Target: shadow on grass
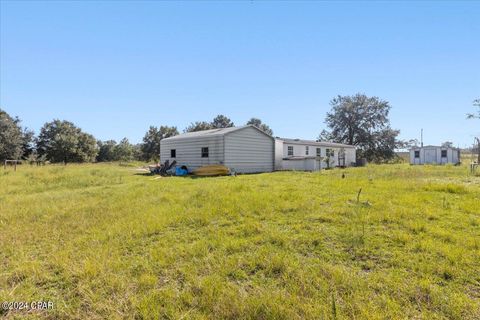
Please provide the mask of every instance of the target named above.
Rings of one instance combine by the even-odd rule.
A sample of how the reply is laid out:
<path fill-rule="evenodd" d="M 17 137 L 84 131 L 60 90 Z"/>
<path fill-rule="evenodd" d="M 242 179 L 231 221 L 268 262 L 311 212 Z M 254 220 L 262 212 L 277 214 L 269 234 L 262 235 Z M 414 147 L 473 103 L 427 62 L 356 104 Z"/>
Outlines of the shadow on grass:
<path fill-rule="evenodd" d="M 136 176 L 152 177 L 156 177 L 169 178 L 174 177 L 178 178 L 191 179 L 201 179 L 210 178 L 229 177 L 236 177 L 234 176 L 227 175 L 209 176 L 198 176 L 191 174 L 181 176 L 171 175 L 161 175 L 148 172 L 139 172 L 132 174 Z"/>
<path fill-rule="evenodd" d="M 138 176 L 153 176 L 157 175 L 149 172 L 136 172 L 138 173 L 134 173 L 133 175 Z"/>

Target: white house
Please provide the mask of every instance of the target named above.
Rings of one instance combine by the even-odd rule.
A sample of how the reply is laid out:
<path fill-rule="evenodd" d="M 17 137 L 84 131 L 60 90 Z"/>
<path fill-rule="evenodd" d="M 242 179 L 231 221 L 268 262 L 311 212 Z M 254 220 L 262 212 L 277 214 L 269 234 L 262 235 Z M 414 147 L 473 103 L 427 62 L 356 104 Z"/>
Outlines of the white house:
<path fill-rule="evenodd" d="M 354 146 L 345 144 L 307 140 L 280 138 L 275 139 L 275 170 L 301 170 L 314 171 L 329 167 L 334 167 L 338 166 L 345 167 L 355 165 L 356 157 L 356 150 Z"/>
<path fill-rule="evenodd" d="M 164 163 L 167 159 L 171 162 L 175 160 L 179 166 L 185 165 L 190 171 L 205 165 L 214 164 L 222 164 L 234 171 L 240 173 L 270 172 L 274 170 L 274 138 L 254 126 L 242 126 L 216 129 L 185 133 L 175 136 L 167 138 L 161 140 L 160 149 L 160 161 Z"/>
<path fill-rule="evenodd" d="M 446 163 L 459 164 L 460 162 L 460 150 L 456 148 L 449 147 L 433 146 L 425 146 L 421 147 L 413 147 L 410 151 L 410 164 L 414 165 L 431 164 L 448 164 Z"/>

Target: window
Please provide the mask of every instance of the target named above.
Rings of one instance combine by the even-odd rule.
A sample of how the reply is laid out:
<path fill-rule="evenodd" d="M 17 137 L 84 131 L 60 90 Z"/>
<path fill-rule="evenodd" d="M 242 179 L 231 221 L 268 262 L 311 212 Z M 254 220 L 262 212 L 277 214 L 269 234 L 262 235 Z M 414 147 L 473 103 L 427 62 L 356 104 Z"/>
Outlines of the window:
<path fill-rule="evenodd" d="M 414 157 L 416 158 L 420 158 L 420 151 L 414 151 Z"/>
<path fill-rule="evenodd" d="M 328 149 L 327 147 L 326 152 L 326 156 L 329 157 L 334 157 L 334 150 L 332 149 Z"/>
<path fill-rule="evenodd" d="M 316 148 L 316 156 L 319 157 L 321 156 L 321 148 Z"/>
<path fill-rule="evenodd" d="M 207 147 L 202 147 L 201 150 L 201 157 L 204 158 L 208 158 L 209 156 L 209 148 Z"/>
<path fill-rule="evenodd" d="M 447 150 L 441 150 L 441 157 L 443 158 L 447 158 Z"/>
<path fill-rule="evenodd" d="M 293 156 L 294 154 L 293 146 L 288 146 L 287 149 L 287 155 L 289 156 Z"/>
<path fill-rule="evenodd" d="M 308 155 L 309 155 L 309 146 L 306 146 L 305 149 L 305 154 Z"/>
<path fill-rule="evenodd" d="M 171 152 L 171 156 L 169 157 L 174 158 L 176 157 L 176 149 L 172 149 L 170 150 Z"/>

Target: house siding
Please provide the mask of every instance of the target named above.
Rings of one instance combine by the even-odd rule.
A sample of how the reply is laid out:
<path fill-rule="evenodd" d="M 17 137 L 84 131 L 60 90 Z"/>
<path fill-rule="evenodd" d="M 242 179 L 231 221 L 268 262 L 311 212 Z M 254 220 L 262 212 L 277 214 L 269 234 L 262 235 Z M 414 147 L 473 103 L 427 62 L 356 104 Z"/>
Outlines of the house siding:
<path fill-rule="evenodd" d="M 313 158 L 307 158 L 303 159 L 297 159 L 283 160 L 282 163 L 282 168 L 279 170 L 284 170 L 305 171 L 316 171 L 321 170 L 321 169 L 326 167 L 319 159 Z"/>
<path fill-rule="evenodd" d="M 282 170 L 283 168 L 283 157 L 284 144 L 283 140 L 275 139 L 275 147 L 274 145 L 275 151 L 275 170 Z"/>
<path fill-rule="evenodd" d="M 345 148 L 345 165 L 348 166 L 354 166 L 356 163 L 356 149 L 352 148 Z"/>
<path fill-rule="evenodd" d="M 241 173 L 270 172 L 274 170 L 274 143 L 273 138 L 252 127 L 247 127 L 247 128 L 229 133 L 224 136 L 224 145 L 225 165 L 236 172 Z"/>
<path fill-rule="evenodd" d="M 334 156 L 330 160 L 330 166 L 333 167 L 339 165 L 339 153 L 342 147 L 332 146 L 326 146 L 309 144 L 301 143 L 287 142 L 277 139 L 275 145 L 279 150 L 274 151 L 276 157 L 275 161 L 277 170 L 289 170 L 291 166 L 285 163 L 289 160 L 282 161 L 282 159 L 292 157 L 291 155 L 288 155 L 288 148 L 289 146 L 293 147 L 293 157 L 313 157 L 317 157 L 317 148 L 320 148 L 320 157 L 326 157 L 326 150 L 330 149 L 334 150 Z M 356 152 L 355 148 L 349 147 L 344 147 L 345 155 L 345 165 L 350 166 L 354 165 L 356 160 Z M 321 168 L 326 168 L 327 165 L 324 159 L 321 164 Z M 306 149 L 307 145 L 310 153 L 306 156 Z M 298 163 L 294 166 L 299 167 Z"/>
<path fill-rule="evenodd" d="M 164 163 L 167 159 L 171 162 L 175 159 L 177 162 L 177 166 L 185 165 L 190 171 L 205 165 L 216 164 L 223 164 L 224 162 L 223 147 L 224 149 L 223 140 L 223 136 L 212 136 L 208 137 L 198 137 L 190 139 L 161 140 L 160 155 L 160 161 Z M 209 158 L 201 158 L 201 150 L 204 146 L 209 148 Z M 171 158 L 170 149 L 176 149 L 176 158 Z"/>

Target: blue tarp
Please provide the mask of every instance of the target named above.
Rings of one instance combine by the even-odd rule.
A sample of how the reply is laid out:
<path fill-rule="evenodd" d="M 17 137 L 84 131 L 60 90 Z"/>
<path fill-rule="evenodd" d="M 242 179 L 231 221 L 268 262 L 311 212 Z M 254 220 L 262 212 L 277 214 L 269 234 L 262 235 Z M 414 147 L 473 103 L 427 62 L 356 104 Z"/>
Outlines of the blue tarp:
<path fill-rule="evenodd" d="M 183 169 L 180 167 L 176 167 L 175 174 L 177 176 L 183 176 L 188 174 L 188 171 L 184 169 Z"/>

